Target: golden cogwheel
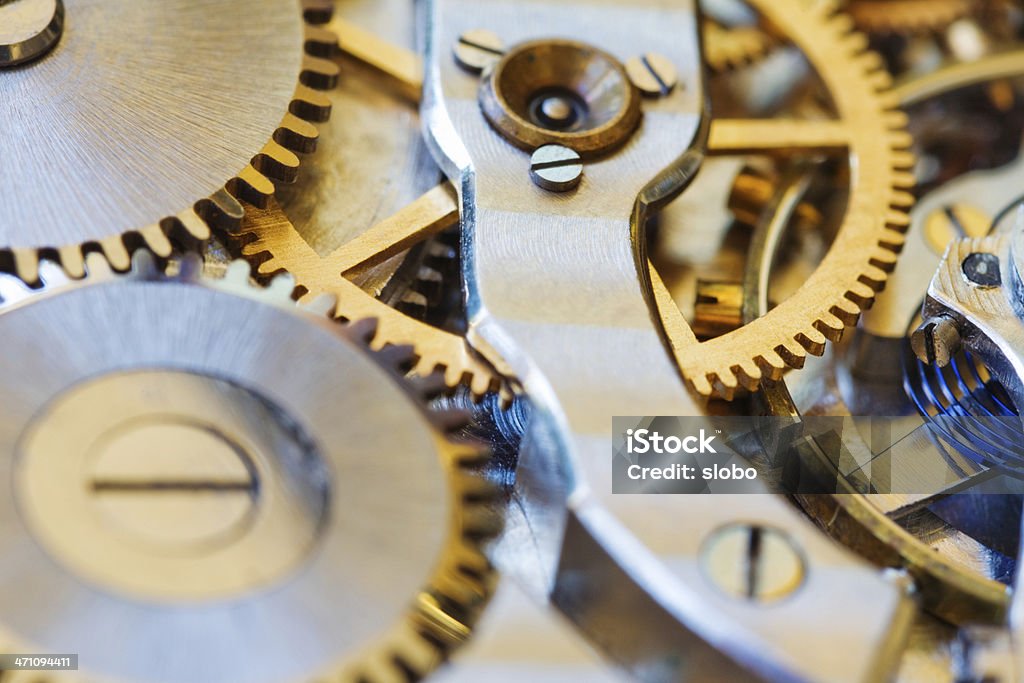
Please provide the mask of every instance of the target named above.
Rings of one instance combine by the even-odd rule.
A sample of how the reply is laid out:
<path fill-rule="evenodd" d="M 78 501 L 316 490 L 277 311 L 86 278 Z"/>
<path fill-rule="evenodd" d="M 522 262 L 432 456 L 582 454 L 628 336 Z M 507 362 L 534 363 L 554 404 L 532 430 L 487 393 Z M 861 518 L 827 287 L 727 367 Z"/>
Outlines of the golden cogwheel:
<path fill-rule="evenodd" d="M 334 225 L 334 231 L 350 238 L 324 256 L 307 240 L 275 198 L 260 207 L 248 207 L 240 226 L 224 235 L 231 250 L 252 263 L 262 278 L 286 271 L 294 277 L 303 302 L 325 293 L 338 297 L 338 316 L 353 320 L 371 317 L 377 320 L 382 338 L 392 341 L 414 344 L 417 352 L 416 371 L 424 374 L 442 370 L 449 385 L 467 384 L 477 398 L 496 390 L 509 399 L 510 389 L 506 373 L 500 373 L 470 347 L 464 338 L 432 326 L 396 310 L 356 285 L 354 276 L 392 261 L 411 246 L 458 224 L 458 211 L 453 192 L 447 184 L 432 188 L 396 212 L 367 226 Z M 396 104 L 401 109 L 418 101 L 423 69 L 416 54 L 380 39 L 374 34 L 337 16 L 325 27 L 340 39 L 341 47 L 360 64 L 372 66 L 370 85 L 358 82 L 351 87 L 385 89 L 396 84 L 404 101 Z M 327 131 L 314 164 L 335 165 L 352 153 L 352 145 L 344 145 L 344 137 L 336 130 Z M 310 212 L 328 212 L 323 201 L 306 208 Z M 405 131 L 390 130 L 379 134 L 404 135 Z M 315 221 L 330 226 L 329 219 L 322 217 Z M 330 96 L 340 98 L 344 93 L 340 90 Z M 336 184 L 327 184 L 335 192 Z"/>
<path fill-rule="evenodd" d="M 975 0 L 850 0 L 844 8 L 851 16 L 859 29 L 872 34 L 906 34 L 930 32 L 944 29 L 954 22 L 970 14 L 978 4 Z"/>
<path fill-rule="evenodd" d="M 448 385 L 467 384 L 476 398 L 497 390 L 507 397 L 509 389 L 503 376 L 471 349 L 464 338 L 427 324 L 392 308 L 344 277 L 344 273 L 369 263 L 378 263 L 406 249 L 420 232 L 432 232 L 457 221 L 457 210 L 447 187 L 443 186 L 429 192 L 405 209 L 325 257 L 321 257 L 305 240 L 273 199 L 266 208 L 248 207 L 240 229 L 226 236 L 232 248 L 254 265 L 260 277 L 269 277 L 285 271 L 293 276 L 301 292 L 300 301 L 308 301 L 324 294 L 334 295 L 338 300 L 337 315 L 348 320 L 356 320 L 369 317 L 377 320 L 383 338 L 393 342 L 415 344 L 417 355 L 414 368 L 419 373 L 443 372 Z"/>
<path fill-rule="evenodd" d="M 722 73 L 752 64 L 765 56 L 775 43 L 770 36 L 755 26 L 726 27 L 713 20 L 705 20 L 703 27 L 704 38 L 703 49 L 704 60 L 713 72 Z"/>
<path fill-rule="evenodd" d="M 171 239 L 187 244 L 208 238 L 210 224 L 227 225 L 239 222 L 241 208 L 232 193 L 259 204 L 273 192 L 273 180 L 287 182 L 293 178 L 299 161 L 295 153 L 312 151 L 317 131 L 307 122 L 327 118 L 330 104 L 318 90 L 334 85 L 338 67 L 325 57 L 337 48 L 333 36 L 306 21 L 326 21 L 330 15 L 320 0 L 255 0 L 241 13 L 237 2 L 184 0 L 91 2 L 64 0 L 65 31 L 48 55 L 2 71 L 0 78 L 0 160 L 0 268 L 34 283 L 40 255 L 59 261 L 73 276 L 82 275 L 84 252 L 102 251 L 116 269 L 128 268 L 130 252 L 144 244 L 163 257 L 171 252 Z"/>
<path fill-rule="evenodd" d="M 222 279 L 204 275 L 197 255 L 158 269 L 150 252 L 139 249 L 127 274 L 115 274 L 100 254 L 88 254 L 84 279 L 51 283 L 0 311 L 0 331 L 6 344 L 21 351 L 0 358 L 4 423 L 0 481 L 13 495 L 0 496 L 0 543 L 5 561 L 0 583 L 0 650 L 7 652 L 79 652 L 86 673 L 33 677 L 32 681 L 150 681 L 155 661 L 168 683 L 260 683 L 302 680 L 389 683 L 425 677 L 465 638 L 493 588 L 493 574 L 482 545 L 500 531 L 500 517 L 492 511 L 498 490 L 478 472 L 490 456 L 485 446 L 461 434 L 468 415 L 434 401 L 447 387 L 441 376 L 406 377 L 415 352 L 412 347 L 369 348 L 377 327 L 371 319 L 345 326 L 329 318 L 329 297 L 302 308 L 290 300 L 294 282 L 286 275 L 263 288 L 251 284 L 249 264 L 231 263 Z M 41 600 L 59 600 L 60 609 L 40 609 Z"/>
<path fill-rule="evenodd" d="M 820 77 L 833 102 L 838 117 L 830 120 L 712 120 L 708 150 L 710 155 L 830 153 L 849 157 L 849 202 L 832 245 L 819 266 L 798 291 L 762 317 L 734 331 L 700 344 L 654 273 L 652 277 L 665 330 L 682 371 L 693 388 L 701 394 L 731 397 L 738 387 L 755 390 L 763 377 L 779 378 L 787 367 L 801 367 L 808 353 L 820 356 L 827 342 L 840 339 L 846 326 L 854 324 L 862 310 L 871 304 L 895 264 L 909 220 L 906 211 L 914 199 L 907 189 L 913 187 L 911 139 L 905 129 L 907 116 L 896 109 L 898 102 L 888 91 L 891 81 L 878 56 L 866 50 L 867 37 L 854 31 L 851 18 L 837 12 L 834 3 L 809 5 L 801 0 L 749 0 L 768 24 L 799 47 Z"/>

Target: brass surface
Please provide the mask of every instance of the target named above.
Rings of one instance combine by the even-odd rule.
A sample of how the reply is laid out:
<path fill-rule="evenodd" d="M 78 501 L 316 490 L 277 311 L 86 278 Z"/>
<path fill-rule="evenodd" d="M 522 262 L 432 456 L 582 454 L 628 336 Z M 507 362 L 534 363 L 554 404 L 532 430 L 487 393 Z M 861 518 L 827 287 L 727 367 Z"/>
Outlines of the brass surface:
<path fill-rule="evenodd" d="M 710 155 L 753 152 L 789 155 L 797 151 L 832 151 L 844 149 L 849 158 L 851 194 L 846 214 L 830 249 L 811 277 L 791 296 L 759 318 L 734 331 L 695 346 L 686 342 L 693 336 L 677 307 L 659 308 L 666 333 L 682 371 L 693 388 L 702 395 L 733 396 L 738 388 L 756 390 L 763 378 L 779 379 L 787 367 L 800 367 L 808 354 L 821 355 L 828 340 L 837 340 L 871 302 L 893 268 L 909 221 L 906 211 L 914 199 L 907 191 L 914 183 L 905 115 L 894 109 L 897 103 L 888 91 L 890 80 L 877 57 L 864 51 L 864 37 L 852 32 L 846 19 L 819 5 L 807 10 L 797 2 L 768 2 L 761 0 L 749 3 L 773 26 L 802 50 L 833 98 L 838 115 L 836 120 L 798 122 L 783 120 L 713 120 L 708 146 Z"/>
<path fill-rule="evenodd" d="M 530 151 L 546 144 L 559 144 L 574 150 L 585 158 L 608 152 L 622 145 L 636 129 L 641 117 L 640 98 L 624 67 L 615 57 L 595 47 L 569 40 L 538 40 L 511 47 L 483 80 L 479 97 L 481 109 L 494 129 L 517 146 Z M 579 99 L 585 108 L 578 126 L 566 131 L 544 126 L 531 119 L 528 112 L 531 102 L 546 92 L 566 92 Z"/>

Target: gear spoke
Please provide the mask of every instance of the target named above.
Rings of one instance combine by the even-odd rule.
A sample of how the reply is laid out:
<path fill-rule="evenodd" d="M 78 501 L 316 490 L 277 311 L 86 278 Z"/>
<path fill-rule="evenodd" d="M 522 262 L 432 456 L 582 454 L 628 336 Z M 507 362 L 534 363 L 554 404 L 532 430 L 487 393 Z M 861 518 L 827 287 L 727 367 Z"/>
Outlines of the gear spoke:
<path fill-rule="evenodd" d="M 340 274 L 349 274 L 381 263 L 419 242 L 456 225 L 458 221 L 458 203 L 448 183 L 444 183 L 430 190 L 394 214 L 377 223 L 361 234 L 340 247 L 324 259 L 324 266 Z"/>
<path fill-rule="evenodd" d="M 787 155 L 805 153 L 809 151 L 835 152 L 848 149 L 850 136 L 847 125 L 841 121 L 819 120 L 799 120 L 773 119 L 769 120 L 747 119 L 717 119 L 712 122 L 709 143 L 709 155 L 729 155 L 763 153 Z"/>
<path fill-rule="evenodd" d="M 404 97 L 415 103 L 419 102 L 423 80 L 423 65 L 419 55 L 412 51 L 384 40 L 375 34 L 339 17 L 335 16 L 327 25 L 328 29 L 337 34 L 342 54 L 371 69 L 378 74 L 386 76 Z"/>

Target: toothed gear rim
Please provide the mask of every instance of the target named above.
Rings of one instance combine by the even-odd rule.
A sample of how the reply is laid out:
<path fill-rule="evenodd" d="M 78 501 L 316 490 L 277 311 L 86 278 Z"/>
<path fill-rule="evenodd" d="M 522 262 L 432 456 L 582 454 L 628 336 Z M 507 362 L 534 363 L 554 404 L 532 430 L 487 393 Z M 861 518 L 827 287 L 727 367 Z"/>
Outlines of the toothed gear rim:
<path fill-rule="evenodd" d="M 943 30 L 957 20 L 969 15 L 979 3 L 969 0 L 853 0 L 848 3 L 847 9 L 861 29 L 870 33 L 885 34 L 912 34 Z"/>
<path fill-rule="evenodd" d="M 850 195 L 845 217 L 825 258 L 803 287 L 764 316 L 732 332 L 702 343 L 698 352 L 687 354 L 681 363 L 684 374 L 699 393 L 730 397 L 739 386 L 754 390 L 763 376 L 778 379 L 786 367 L 801 367 L 808 353 L 821 355 L 827 341 L 838 341 L 846 325 L 852 325 L 871 303 L 895 265 L 909 221 L 906 211 L 914 200 L 907 189 L 913 186 L 911 139 L 905 129 L 907 117 L 897 109 L 896 97 L 887 92 L 891 82 L 877 54 L 866 51 L 867 37 L 853 31 L 851 18 L 836 12 L 834 3 L 812 4 L 799 0 L 749 0 L 749 4 L 803 52 L 831 95 L 840 121 L 844 122 L 849 142 Z"/>
<path fill-rule="evenodd" d="M 159 662 L 160 680 L 170 683 L 265 682 L 331 676 L 330 680 L 389 680 L 410 672 L 423 676 L 442 659 L 454 624 L 462 625 L 486 596 L 489 567 L 478 546 L 496 527 L 477 504 L 487 500 L 489 487 L 465 470 L 486 455 L 478 445 L 456 442 L 447 434 L 465 422 L 463 416 L 426 405 L 439 379 L 405 380 L 400 375 L 413 350 L 396 346 L 370 352 L 373 324 L 343 325 L 291 303 L 292 280 L 283 277 L 264 289 L 249 285 L 249 266 L 234 262 L 223 281 L 200 277 L 198 259 L 182 261 L 180 275 L 158 274 L 147 251 L 139 251 L 128 275 L 115 275 L 98 255 L 90 255 L 86 280 L 61 283 L 3 308 L 0 324 L 6 348 L 20 351 L 2 356 L 0 482 L 16 495 L 0 497 L 0 552 L 5 558 L 0 580 L 0 645 L 4 651 L 80 652 L 90 681 L 152 680 L 153 662 Z M 245 393 L 268 406 L 262 415 L 294 437 L 296 448 L 282 448 L 277 434 L 256 468 L 266 478 L 276 468 L 298 468 L 306 483 L 274 513 L 299 516 L 321 508 L 311 547 L 298 553 L 302 561 L 263 582 L 256 581 L 221 594 L 166 600 L 129 586 L 119 591 L 119 569 L 98 565 L 114 582 L 99 582 L 71 571 L 60 540 L 38 534 L 33 508 L 54 502 L 46 496 L 62 483 L 32 477 L 32 425 L 45 424 L 63 399 L 107 381 L 147 380 L 147 375 L 224 385 L 195 395 L 196 405 L 166 405 L 164 394 L 145 395 L 159 385 L 145 384 L 132 411 L 158 418 L 232 413 L 232 394 Z M 215 551 L 148 553 L 133 546 L 130 551 L 151 564 L 139 573 L 173 567 L 184 583 Z M 84 408 L 99 420 L 124 420 L 118 406 L 131 405 L 129 393 L 113 392 L 107 401 L 88 400 Z M 91 455 L 64 468 L 66 480 L 94 473 L 96 450 L 79 447 Z M 103 525 L 85 502 L 80 525 Z M 320 507 L 314 492 L 327 490 L 327 504 Z M 274 463 L 278 452 L 293 453 L 293 460 Z M 91 429 L 95 425 L 67 423 L 64 428 Z M 269 549 L 291 540 L 285 532 Z M 45 680 L 81 680 L 50 674 Z M 149 458 L 166 444 L 152 443 Z M 230 435 L 231 422 L 218 427 Z"/>
<path fill-rule="evenodd" d="M 300 0 L 253 0 L 242 9 L 232 0 L 66 0 L 66 29 L 60 42 L 46 58 L 4 72 L 0 78 L 0 121 L 4 122 L 0 155 L 0 269 L 20 269 L 31 279 L 34 253 L 41 249 L 57 253 L 73 273 L 81 269 L 80 244 L 97 243 L 118 266 L 127 267 L 127 252 L 142 242 L 164 255 L 170 251 L 163 234 L 173 228 L 167 220 L 191 209 L 248 167 L 279 130 L 286 146 L 300 147 L 304 121 L 288 123 L 289 107 L 309 116 L 311 106 L 300 106 L 307 90 L 299 80 L 323 83 L 307 68 L 320 69 L 323 61 L 305 55 L 306 27 Z M 192 216 L 183 216 L 177 225 L 199 239 L 207 234 Z M 292 154 L 275 146 L 273 168 L 297 163 Z M 262 188 L 270 181 L 248 171 L 246 181 Z M 124 233 L 135 233 L 135 240 L 121 243 Z"/>

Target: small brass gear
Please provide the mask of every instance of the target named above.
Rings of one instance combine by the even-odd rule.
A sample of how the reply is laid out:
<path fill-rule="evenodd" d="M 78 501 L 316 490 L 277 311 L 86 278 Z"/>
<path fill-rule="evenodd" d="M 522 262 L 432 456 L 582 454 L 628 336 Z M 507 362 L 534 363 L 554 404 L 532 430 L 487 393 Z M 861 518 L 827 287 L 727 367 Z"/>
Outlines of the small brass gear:
<path fill-rule="evenodd" d="M 744 26 L 728 27 L 708 18 L 703 25 L 704 36 L 703 55 L 708 67 L 715 73 L 724 73 L 750 65 L 765 57 L 776 42 L 766 33 L 756 26 Z"/>
<path fill-rule="evenodd" d="M 699 343 L 654 271 L 652 280 L 666 335 L 686 379 L 699 394 L 731 398 L 739 387 L 755 390 L 763 378 L 780 378 L 785 368 L 802 366 L 807 354 L 821 355 L 828 341 L 836 341 L 871 303 L 895 264 L 909 220 L 906 212 L 914 200 L 908 189 L 913 187 L 911 136 L 905 131 L 907 120 L 890 91 L 891 80 L 878 56 L 866 50 L 867 38 L 854 30 L 852 20 L 832 3 L 807 3 L 796 0 L 753 0 L 749 3 L 778 34 L 791 40 L 803 53 L 819 75 L 834 102 L 837 118 L 829 120 L 712 120 L 708 150 L 709 155 L 758 154 L 792 154 L 804 151 L 849 154 L 849 199 L 845 215 L 831 247 L 817 269 L 795 293 L 764 316 L 722 336 Z"/>
<path fill-rule="evenodd" d="M 167 681 L 325 680 L 388 683 L 423 678 L 465 639 L 492 591 L 494 577 L 482 546 L 500 530 L 495 488 L 479 473 L 490 457 L 486 447 L 466 435 L 467 414 L 434 400 L 449 390 L 443 375 L 408 376 L 415 349 L 379 343 L 377 323 L 369 319 L 345 325 L 330 317 L 334 301 L 324 296 L 304 307 L 292 302 L 293 280 L 283 275 L 264 288 L 251 284 L 249 264 L 234 261 L 221 279 L 202 274 L 201 260 L 193 255 L 158 268 L 150 251 L 139 249 L 127 274 L 116 274 L 100 254 L 87 254 L 85 278 L 72 282 L 46 261 L 41 270 L 57 277 L 0 308 L 6 340 L 24 352 L 8 356 L 8 364 L 37 371 L 6 373 L 4 398 L 10 444 L 0 462 L 0 476 L 19 494 L 0 504 L 8 571 L 0 582 L 0 643 L 6 652 L 79 650 L 90 680 L 146 680 L 156 659 Z M 263 510 L 240 526 L 207 534 L 211 514 L 198 515 L 202 545 L 182 545 L 188 520 L 174 515 L 173 534 L 154 532 L 178 489 L 191 496 L 184 506 L 223 504 L 193 495 L 208 477 L 222 491 L 241 475 L 244 499 Z M 155 485 L 161 491 L 157 517 L 139 511 L 139 495 Z M 64 608 L 40 619 L 37 598 L 61 594 Z M 75 476 L 50 476 L 54 440 L 63 441 L 61 471 Z M 97 491 L 132 491 L 115 507 Z M 165 462 L 151 472 L 136 459 L 144 443 L 147 463 Z M 53 674 L 45 682 L 81 681 L 76 675 Z M 313 354 L 316 364 L 296 362 L 295 352 Z M 254 648 L 262 654 L 258 669 L 247 662 Z M 207 474 L 199 461 L 225 462 Z M 117 639 L 98 625 L 117 622 Z M 180 459 L 200 445 L 201 460 Z M 222 466 L 236 456 L 246 467 Z M 70 517 L 59 511 L 86 506 Z"/>
<path fill-rule="evenodd" d="M 84 254 L 100 250 L 117 270 L 127 269 L 131 252 L 144 245 L 163 257 L 170 254 L 172 240 L 190 247 L 209 238 L 209 225 L 228 226 L 241 220 L 241 208 L 235 196 L 260 205 L 272 194 L 275 182 L 290 182 L 300 161 L 295 153 L 312 151 L 318 137 L 311 122 L 327 118 L 330 104 L 319 90 L 333 86 L 339 70 L 327 57 L 336 49 L 336 39 L 315 23 L 329 20 L 329 5 L 318 0 L 262 1 L 240 16 L 237 4 L 228 0 L 148 2 L 126 0 L 98 3 L 68 0 L 64 4 L 68 29 L 49 55 L 6 71 L 0 79 L 0 115 L 5 131 L 0 146 L 0 271 L 15 272 L 24 280 L 35 283 L 40 256 L 57 261 L 75 278 L 84 274 Z"/>

